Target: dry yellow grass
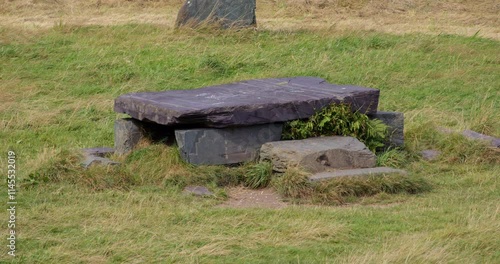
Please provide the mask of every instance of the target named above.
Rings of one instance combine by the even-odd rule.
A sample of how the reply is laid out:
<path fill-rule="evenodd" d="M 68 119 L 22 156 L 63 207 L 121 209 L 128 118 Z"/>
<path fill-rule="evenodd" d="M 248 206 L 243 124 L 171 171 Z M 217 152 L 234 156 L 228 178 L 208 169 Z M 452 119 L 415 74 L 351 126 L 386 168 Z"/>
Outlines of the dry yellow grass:
<path fill-rule="evenodd" d="M 314 29 L 323 30 L 361 30 L 376 31 L 399 34 L 414 32 L 437 34 L 444 33 L 470 36 L 475 34 L 492 39 L 500 39 L 500 22 L 499 18 L 500 4 L 494 0 L 448 0 L 442 1 L 420 0 L 405 0 L 401 1 L 387 0 L 284 0 L 264 1 L 258 0 L 257 5 L 257 19 L 259 28 L 277 30 Z M 17 27 L 28 29 L 48 28 L 62 24 L 87 25 L 110 25 L 130 23 L 147 23 L 173 26 L 178 11 L 184 0 L 129 1 L 121 0 L 102 0 L 82 1 L 60 0 L 24 0 L 16 1 L 0 0 L 0 26 Z"/>

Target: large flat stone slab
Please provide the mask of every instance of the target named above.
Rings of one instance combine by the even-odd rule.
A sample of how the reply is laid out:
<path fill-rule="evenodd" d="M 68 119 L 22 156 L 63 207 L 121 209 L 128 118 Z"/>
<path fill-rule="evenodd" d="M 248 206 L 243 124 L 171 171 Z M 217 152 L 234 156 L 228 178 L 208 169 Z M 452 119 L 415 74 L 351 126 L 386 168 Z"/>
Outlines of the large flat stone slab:
<path fill-rule="evenodd" d="M 115 99 L 114 110 L 119 113 L 125 113 L 138 120 L 147 120 L 164 125 L 196 125 L 202 127 L 214 127 L 218 128 L 236 126 L 243 126 L 287 121 L 291 120 L 308 118 L 318 110 L 332 103 L 349 103 L 353 109 L 365 113 L 375 114 L 378 106 L 379 90 L 354 86 L 329 84 L 324 79 L 309 77 L 297 77 L 295 78 L 286 78 L 251 80 L 190 90 L 174 90 L 158 92 L 146 92 L 125 94 Z"/>
<path fill-rule="evenodd" d="M 256 24 L 256 18 L 255 14 L 256 4 L 256 0 L 186 0 L 184 4 L 179 11 L 176 22 L 176 27 L 186 25 L 195 27 L 203 23 L 212 24 L 225 28 L 255 26 Z"/>
<path fill-rule="evenodd" d="M 349 177 L 372 176 L 381 175 L 394 174 L 398 174 L 405 175 L 408 173 L 404 170 L 391 168 L 389 167 L 376 167 L 374 168 L 353 169 L 345 170 L 340 170 L 324 172 L 319 173 L 309 176 L 309 181 L 318 181 L 331 179 L 341 177 Z"/>
<path fill-rule="evenodd" d="M 262 145 L 260 152 L 260 161 L 271 161 L 274 170 L 278 172 L 283 172 L 290 167 L 299 167 L 308 172 L 314 173 L 332 169 L 346 169 L 375 167 L 376 163 L 376 156 L 363 143 L 356 139 L 351 137 L 331 136 L 333 137 L 320 137 L 301 140 L 297 140 L 270 142 Z"/>
<path fill-rule="evenodd" d="M 207 165 L 213 165 L 232 164 L 256 160 L 257 159 L 259 150 L 262 144 L 280 139 L 282 130 L 282 124 L 268 124 L 246 127 L 216 129 L 212 128 L 204 129 L 175 130 L 175 135 L 180 152 L 181 157 L 187 162 L 198 165 L 204 164 Z"/>

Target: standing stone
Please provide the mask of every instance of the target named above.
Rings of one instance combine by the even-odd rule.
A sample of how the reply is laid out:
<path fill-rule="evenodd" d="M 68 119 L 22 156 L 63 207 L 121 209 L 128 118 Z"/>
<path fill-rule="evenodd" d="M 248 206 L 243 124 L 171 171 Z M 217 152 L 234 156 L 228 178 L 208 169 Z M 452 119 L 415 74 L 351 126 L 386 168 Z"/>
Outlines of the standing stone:
<path fill-rule="evenodd" d="M 187 162 L 198 165 L 204 164 L 209 165 L 232 164 L 255 160 L 258 156 L 258 152 L 262 144 L 280 139 L 282 130 L 282 124 L 271 124 L 243 127 L 216 129 L 202 129 L 176 130 L 175 135 L 180 152 L 181 157 Z"/>
<path fill-rule="evenodd" d="M 196 26 L 206 22 L 206 23 L 218 25 L 224 28 L 255 26 L 256 22 L 255 10 L 256 8 L 256 0 L 186 0 L 186 1 L 179 11 L 176 22 L 176 26 L 183 26 L 183 25 Z"/>
<path fill-rule="evenodd" d="M 376 164 L 376 156 L 360 141 L 352 137 L 333 136 L 331 137 L 320 137 L 297 140 L 270 142 L 265 144 L 261 147 L 260 156 L 260 161 L 270 161 L 273 166 L 273 170 L 279 172 L 285 172 L 288 167 L 299 167 L 308 172 L 314 173 L 332 169 L 343 169 L 366 168 L 374 167 Z"/>
<path fill-rule="evenodd" d="M 372 118 L 375 118 L 380 120 L 388 126 L 388 137 L 386 143 L 386 147 L 392 146 L 393 147 L 404 147 L 404 114 L 400 112 L 389 112 L 379 111 L 375 114 L 369 116 Z"/>
<path fill-rule="evenodd" d="M 115 121 L 114 127 L 115 135 L 115 150 L 117 154 L 122 155 L 133 150 L 133 149 L 139 142 L 143 138 L 145 133 L 141 125 L 140 121 L 130 118 L 126 118 L 124 119 L 120 119 Z"/>

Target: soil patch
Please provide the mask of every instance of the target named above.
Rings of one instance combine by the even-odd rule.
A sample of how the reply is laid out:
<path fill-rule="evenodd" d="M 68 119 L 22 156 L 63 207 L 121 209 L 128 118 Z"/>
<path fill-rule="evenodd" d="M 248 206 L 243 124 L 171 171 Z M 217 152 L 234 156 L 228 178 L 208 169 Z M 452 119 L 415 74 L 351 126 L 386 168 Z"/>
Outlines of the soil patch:
<path fill-rule="evenodd" d="M 276 209 L 283 208 L 288 206 L 288 204 L 282 201 L 280 197 L 272 188 L 258 189 L 258 190 L 241 187 L 234 187 L 226 189 L 229 199 L 222 204 L 218 205 L 218 207 L 245 208 L 267 208 Z"/>

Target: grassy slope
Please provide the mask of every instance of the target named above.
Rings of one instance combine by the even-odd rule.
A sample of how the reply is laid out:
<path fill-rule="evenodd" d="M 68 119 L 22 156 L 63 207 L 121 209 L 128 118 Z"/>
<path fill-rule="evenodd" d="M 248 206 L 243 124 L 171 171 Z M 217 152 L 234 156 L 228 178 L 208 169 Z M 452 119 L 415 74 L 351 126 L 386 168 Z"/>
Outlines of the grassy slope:
<path fill-rule="evenodd" d="M 174 174 L 171 168 L 161 165 L 166 159 L 150 154 L 160 149 L 154 145 L 128 159 L 127 172 L 138 180 L 127 190 L 108 188 L 98 191 L 61 182 L 46 183 L 20 191 L 18 262 L 31 263 L 68 262 L 76 260 L 89 263 L 135 261 L 222 262 L 233 263 L 243 259 L 257 263 L 320 262 L 441 262 L 494 263 L 500 259 L 498 210 L 500 188 L 498 182 L 499 152 L 456 137 L 445 137 L 436 132 L 436 125 L 448 126 L 456 129 L 469 128 L 500 137 L 499 108 L 500 87 L 498 42 L 479 38 L 415 35 L 396 36 L 374 33 L 240 31 L 236 32 L 173 32 L 169 29 L 145 25 L 80 27 L 61 26 L 33 36 L 14 34 L 7 28 L 0 29 L 1 149 L 13 148 L 18 154 L 20 178 L 47 166 L 47 161 L 61 150 L 112 144 L 112 126 L 116 116 L 112 111 L 113 98 L 125 92 L 191 88 L 251 78 L 306 75 L 323 77 L 333 83 L 362 85 L 381 89 L 381 109 L 405 112 L 407 141 L 410 154 L 433 145 L 445 153 L 436 163 L 417 161 L 405 165 L 408 170 L 429 180 L 435 187 L 433 192 L 417 196 L 401 195 L 366 198 L 357 205 L 342 207 L 298 206 L 280 210 L 258 210 L 215 208 L 220 199 L 200 200 L 180 195 L 178 189 L 165 182 Z M 173 158 L 169 161 L 175 173 L 194 173 Z M 117 172 L 98 169 L 82 175 L 105 178 Z M 172 157 L 171 150 L 164 150 L 167 156 Z M 74 176 L 84 173 L 77 169 Z M 8 260 L 2 253 L 0 260 Z"/>

